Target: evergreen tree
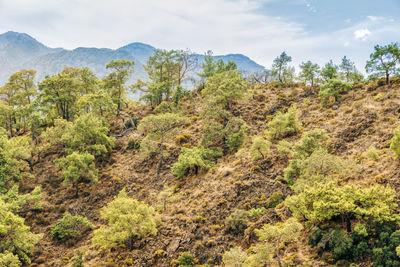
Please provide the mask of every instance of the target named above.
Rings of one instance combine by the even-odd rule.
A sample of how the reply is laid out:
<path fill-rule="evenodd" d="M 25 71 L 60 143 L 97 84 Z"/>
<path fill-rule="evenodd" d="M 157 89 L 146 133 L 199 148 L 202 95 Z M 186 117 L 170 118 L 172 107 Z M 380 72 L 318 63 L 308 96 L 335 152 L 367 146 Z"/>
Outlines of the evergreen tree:
<path fill-rule="evenodd" d="M 281 83 L 284 83 L 287 77 L 285 77 L 289 74 L 290 74 L 288 63 L 292 62 L 292 58 L 285 53 L 287 52 L 282 52 L 280 56 L 274 59 L 271 72 L 272 76 L 276 77 Z"/>
<path fill-rule="evenodd" d="M 367 61 L 366 65 L 366 69 L 367 73 L 373 73 L 378 77 L 385 76 L 386 80 L 386 84 L 389 85 L 390 83 L 390 76 L 395 73 L 398 69 L 397 68 L 397 64 L 400 63 L 400 49 L 397 44 L 389 44 L 385 46 L 381 46 L 377 45 L 374 47 L 375 51 L 370 55 L 370 60 Z"/>
<path fill-rule="evenodd" d="M 105 87 L 108 91 L 111 98 L 117 106 L 117 116 L 119 116 L 121 110 L 125 100 L 126 96 L 126 88 L 125 84 L 128 80 L 130 76 L 133 71 L 134 61 L 130 61 L 121 59 L 122 60 L 112 60 L 106 65 L 106 69 L 110 69 L 113 71 L 109 75 L 104 78 Z"/>
<path fill-rule="evenodd" d="M 108 222 L 108 227 L 103 226 L 96 230 L 92 239 L 93 244 L 106 249 L 118 246 L 127 246 L 131 251 L 133 248 L 133 243 L 135 238 L 141 238 L 147 235 L 157 235 L 157 224 L 158 218 L 154 213 L 154 209 L 144 203 L 130 197 L 129 198 L 124 188 L 116 198 L 100 210 L 100 217 Z"/>
<path fill-rule="evenodd" d="M 159 156 L 159 160 L 157 168 L 157 175 L 161 172 L 163 162 L 164 152 L 164 142 L 172 136 L 173 136 L 176 129 L 181 126 L 186 122 L 186 118 L 174 113 L 163 113 L 165 114 L 150 115 L 142 119 L 138 127 L 139 132 L 146 135 L 145 139 L 141 145 L 141 149 L 146 155 L 146 148 L 148 153 L 148 151 L 152 151 Z"/>
<path fill-rule="evenodd" d="M 305 83 L 309 82 L 311 86 L 314 86 L 314 84 L 319 74 L 320 70 L 320 68 L 318 64 L 314 64 L 310 61 L 306 61 L 308 62 L 302 62 L 301 66 L 300 64 L 301 71 L 299 75 L 299 76 Z"/>

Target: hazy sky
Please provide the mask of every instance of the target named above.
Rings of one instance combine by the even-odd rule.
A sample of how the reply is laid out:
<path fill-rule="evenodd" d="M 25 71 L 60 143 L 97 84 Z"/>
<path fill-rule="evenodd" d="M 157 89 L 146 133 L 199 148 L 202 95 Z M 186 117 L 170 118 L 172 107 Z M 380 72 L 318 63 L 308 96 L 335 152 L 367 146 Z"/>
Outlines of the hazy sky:
<path fill-rule="evenodd" d="M 283 51 L 292 56 L 295 67 L 302 61 L 309 59 L 323 65 L 330 59 L 337 63 L 345 55 L 356 62 L 359 68 L 363 69 L 366 61 L 373 50 L 374 45 L 400 41 L 400 0 L 175 0 L 0 0 L 0 33 L 10 30 L 27 33 L 46 45 L 52 47 L 62 47 L 70 49 L 82 46 L 116 48 L 132 42 L 144 42 L 156 47 L 168 49 L 188 48 L 201 54 L 210 49 L 216 54 L 243 53 L 269 69 L 273 59 Z"/>

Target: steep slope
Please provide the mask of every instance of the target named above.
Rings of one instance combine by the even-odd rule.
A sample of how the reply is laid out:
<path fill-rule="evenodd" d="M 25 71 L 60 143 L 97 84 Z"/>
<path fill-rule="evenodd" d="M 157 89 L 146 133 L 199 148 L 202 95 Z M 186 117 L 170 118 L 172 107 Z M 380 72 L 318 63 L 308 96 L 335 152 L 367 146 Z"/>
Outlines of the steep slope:
<path fill-rule="evenodd" d="M 27 191 L 38 183 L 43 186 L 46 205 L 44 211 L 27 214 L 27 221 L 36 232 L 43 232 L 45 236 L 34 253 L 31 266 L 66 266 L 77 248 L 83 249 L 85 262 L 89 266 L 171 266 L 181 252 L 190 251 L 200 265 L 215 266 L 221 264 L 222 253 L 236 244 L 246 249 L 256 242 L 254 231 L 265 223 L 273 223 L 289 217 L 290 213 L 285 206 L 271 208 L 270 204 L 278 194 L 284 198 L 293 192 L 280 178 L 288 162 L 287 158 L 278 153 L 274 144 L 264 161 L 241 160 L 231 152 L 219 159 L 217 165 L 207 173 L 202 173 L 178 179 L 171 174 L 169 169 L 176 160 L 181 148 L 196 145 L 201 135 L 204 124 L 201 114 L 203 106 L 201 96 L 193 91 L 194 102 L 187 100 L 183 103 L 183 113 L 190 118 L 190 122 L 179 134 L 186 133 L 189 138 L 183 145 L 175 139 L 167 144 L 169 156 L 160 176 L 156 176 L 156 160 L 143 160 L 138 150 L 128 150 L 127 145 L 129 140 L 140 141 L 143 137 L 133 128 L 126 132 L 123 127 L 124 120 L 133 115 L 140 120 L 145 116 L 152 113 L 151 107 L 141 106 L 125 110 L 120 118 L 112 121 L 113 134 L 117 136 L 116 146 L 109 161 L 98 166 L 100 172 L 98 184 L 81 184 L 82 193 L 80 199 L 75 199 L 71 188 L 62 186 L 62 179 L 53 162 L 58 153 L 45 155 L 44 159 L 34 166 L 37 179 L 25 182 L 23 190 Z M 299 116 L 304 132 L 316 128 L 325 129 L 330 136 L 329 151 L 335 155 L 356 161 L 357 167 L 351 177 L 342 183 L 369 184 L 388 184 L 400 193 L 400 163 L 389 148 L 393 130 L 398 126 L 400 117 L 400 80 L 396 81 L 391 87 L 374 84 L 360 84 L 329 107 L 322 106 L 317 93 L 318 88 L 312 88 L 296 85 L 290 87 L 274 86 L 255 86 L 246 99 L 234 104 L 233 114 L 245 120 L 249 127 L 248 135 L 262 135 L 273 115 L 295 104 L 300 112 Z M 104 224 L 99 217 L 98 209 L 113 199 L 124 186 L 128 194 L 157 208 L 162 215 L 162 223 L 157 236 L 136 240 L 133 251 L 118 249 L 110 252 L 98 251 L 91 247 L 90 239 L 92 234 L 75 243 L 60 244 L 50 239 L 49 230 L 65 211 L 86 216 L 97 226 Z M 286 255 L 295 266 L 334 266 L 326 263 L 307 244 L 307 230 L 301 238 L 287 249 Z M 226 226 L 225 219 L 236 209 L 261 208 L 268 209 L 264 215 L 252 221 L 247 230 L 242 234 L 231 233 Z M 372 144 L 379 150 L 380 160 L 375 162 L 361 156 Z M 166 186 L 170 187 L 172 194 L 164 207 L 160 194 Z M 299 141 L 301 133 L 286 139 L 292 143 Z M 364 259 L 359 266 L 369 266 L 369 259 Z M 398 205 L 400 195 L 396 193 Z"/>

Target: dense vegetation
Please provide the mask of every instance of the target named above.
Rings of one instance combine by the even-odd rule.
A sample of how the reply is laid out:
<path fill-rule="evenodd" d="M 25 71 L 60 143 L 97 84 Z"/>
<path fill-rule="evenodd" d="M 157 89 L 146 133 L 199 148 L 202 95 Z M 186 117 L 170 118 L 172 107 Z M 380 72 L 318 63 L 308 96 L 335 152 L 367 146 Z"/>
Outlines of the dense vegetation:
<path fill-rule="evenodd" d="M 297 77 L 289 55 L 284 52 L 274 60 L 271 71 L 243 78 L 234 63 L 213 59 L 211 51 L 206 55 L 196 88 L 191 93 L 181 86 L 196 63 L 190 51 L 156 50 L 145 66 L 149 80 L 126 85 L 135 63 L 127 60 L 112 60 L 106 67 L 111 73 L 99 80 L 89 68 L 70 67 L 35 84 L 35 70 L 23 70 L 12 75 L 0 91 L 0 266 L 14 266 L 46 264 L 80 266 L 165 266 L 224 265 L 229 266 L 320 266 L 327 264 L 350 266 L 400 266 L 400 216 L 398 210 L 400 135 L 399 121 L 400 49 L 396 43 L 376 47 L 366 65 L 366 71 L 372 74 L 366 80 L 345 55 L 338 66 L 331 60 L 322 68 L 311 61 L 303 62 Z M 126 97 L 129 91 L 142 91 L 142 102 L 133 102 Z"/>

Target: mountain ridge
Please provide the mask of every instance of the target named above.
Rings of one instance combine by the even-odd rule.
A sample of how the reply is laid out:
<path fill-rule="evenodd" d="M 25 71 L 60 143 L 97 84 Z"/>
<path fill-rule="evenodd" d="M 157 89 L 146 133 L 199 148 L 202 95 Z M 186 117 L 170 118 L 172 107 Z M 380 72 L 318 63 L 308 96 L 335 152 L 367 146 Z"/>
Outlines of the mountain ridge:
<path fill-rule="evenodd" d="M 131 82 L 138 79 L 146 79 L 147 75 L 143 66 L 156 48 L 148 44 L 140 42 L 133 42 L 116 49 L 91 47 L 80 47 L 70 50 L 62 48 L 51 48 L 47 46 L 28 34 L 9 31 L 0 35 L 0 84 L 4 84 L 8 79 L 11 74 L 23 69 L 33 69 L 37 70 L 37 81 L 44 79 L 46 75 L 52 75 L 59 72 L 66 66 L 83 67 L 90 67 L 100 79 L 109 73 L 104 66 L 110 61 L 114 59 L 126 59 L 135 61 L 135 70 Z M 215 55 L 216 60 L 222 58 L 225 61 L 235 61 L 239 70 L 247 74 L 254 72 L 264 71 L 266 68 L 258 64 L 247 56 L 240 54 L 229 54 L 225 55 Z M 199 54 L 195 54 L 200 63 L 204 59 L 204 55 Z M 199 71 L 197 68 L 194 72 Z"/>

